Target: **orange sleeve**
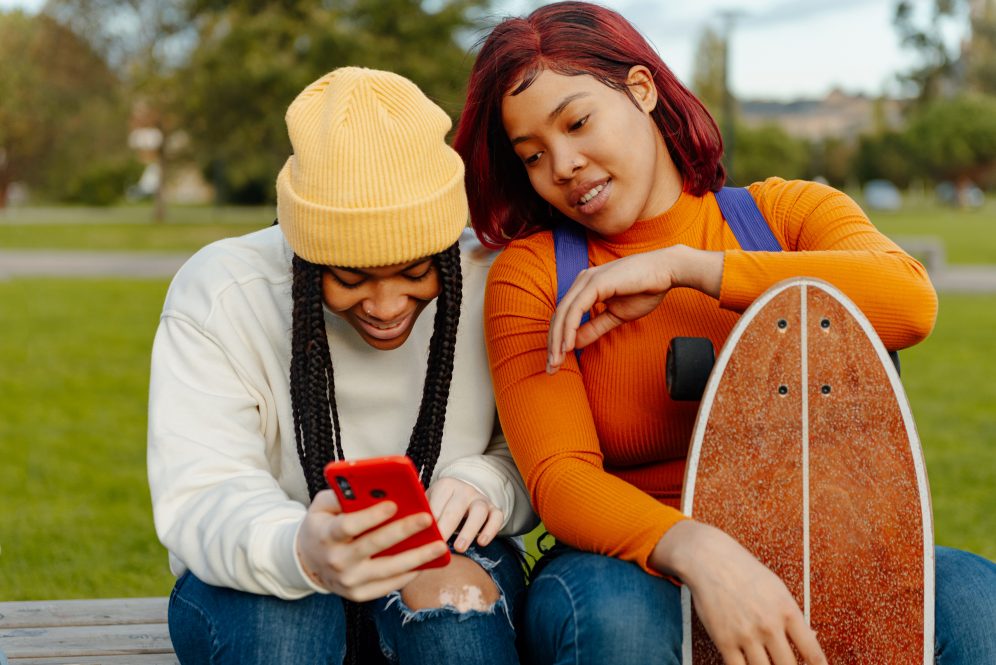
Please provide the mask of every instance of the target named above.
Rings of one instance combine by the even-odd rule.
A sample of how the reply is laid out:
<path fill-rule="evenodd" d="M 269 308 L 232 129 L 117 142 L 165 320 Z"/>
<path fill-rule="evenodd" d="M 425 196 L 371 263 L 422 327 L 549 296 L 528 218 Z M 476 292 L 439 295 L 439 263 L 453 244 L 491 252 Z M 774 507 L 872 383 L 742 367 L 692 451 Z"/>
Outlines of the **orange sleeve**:
<path fill-rule="evenodd" d="M 797 276 L 810 276 L 826 280 L 841 289 L 867 316 L 888 349 L 899 349 L 914 345 L 929 336 L 936 318 L 937 297 L 924 267 L 876 229 L 856 203 L 841 191 L 816 183 L 772 178 L 748 187 L 762 213 L 786 252 L 750 252 L 739 250 L 726 250 L 720 298 L 721 307 L 742 313 L 766 288 L 784 279 Z"/>
<path fill-rule="evenodd" d="M 545 374 L 548 325 L 555 308 L 555 269 L 551 235 L 540 233 L 505 249 L 496 260 L 489 274 L 485 306 L 486 337 L 499 415 L 513 455 L 528 488 L 536 511 L 552 535 L 573 547 L 632 561 L 656 575 L 646 564 L 658 539 L 684 515 L 630 484 L 606 472 L 589 402 L 576 360 L 571 356 L 556 375 Z"/>

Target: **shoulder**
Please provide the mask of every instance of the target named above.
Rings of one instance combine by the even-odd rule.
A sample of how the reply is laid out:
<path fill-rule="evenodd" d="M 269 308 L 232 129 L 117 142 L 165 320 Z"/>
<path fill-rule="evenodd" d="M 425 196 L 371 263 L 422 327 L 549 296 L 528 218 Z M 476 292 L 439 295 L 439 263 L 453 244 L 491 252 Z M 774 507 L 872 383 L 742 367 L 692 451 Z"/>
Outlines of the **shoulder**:
<path fill-rule="evenodd" d="M 220 300 L 230 297 L 231 293 L 249 289 L 271 291 L 288 289 L 292 279 L 291 264 L 293 255 L 279 227 L 274 226 L 242 236 L 223 239 L 206 246 L 194 254 L 174 276 L 166 297 L 164 313 L 182 312 L 194 320 L 203 320 Z"/>
<path fill-rule="evenodd" d="M 508 270 L 528 273 L 537 277 L 556 273 L 556 261 L 552 231 L 547 230 L 534 233 L 526 237 L 517 239 L 508 244 L 496 259 L 491 273 L 501 273 Z"/>
<path fill-rule="evenodd" d="M 801 219 L 807 218 L 817 212 L 838 211 L 843 214 L 862 214 L 859 206 L 846 194 L 828 185 L 811 181 L 799 180 L 785 180 L 775 176 L 762 181 L 751 184 L 747 188 L 757 203 L 758 207 L 766 219 L 773 220 L 788 218 Z"/>

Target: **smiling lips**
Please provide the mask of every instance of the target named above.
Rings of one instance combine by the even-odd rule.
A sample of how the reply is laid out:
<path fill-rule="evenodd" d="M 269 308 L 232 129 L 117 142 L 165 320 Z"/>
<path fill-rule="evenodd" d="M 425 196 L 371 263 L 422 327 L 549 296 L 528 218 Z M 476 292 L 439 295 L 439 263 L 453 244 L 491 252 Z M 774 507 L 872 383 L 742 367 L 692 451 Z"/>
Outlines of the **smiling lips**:
<path fill-rule="evenodd" d="M 397 338 L 406 332 L 409 327 L 413 317 L 413 310 L 401 318 L 390 322 L 375 322 L 362 317 L 357 316 L 356 319 L 369 336 L 381 340 L 389 340 Z"/>
<path fill-rule="evenodd" d="M 585 214 L 591 214 L 601 208 L 606 198 L 603 194 L 609 186 L 611 182 L 611 178 L 607 178 L 601 181 L 591 182 L 585 183 L 574 188 L 571 192 L 571 197 L 574 202 L 573 206 L 581 212 Z"/>

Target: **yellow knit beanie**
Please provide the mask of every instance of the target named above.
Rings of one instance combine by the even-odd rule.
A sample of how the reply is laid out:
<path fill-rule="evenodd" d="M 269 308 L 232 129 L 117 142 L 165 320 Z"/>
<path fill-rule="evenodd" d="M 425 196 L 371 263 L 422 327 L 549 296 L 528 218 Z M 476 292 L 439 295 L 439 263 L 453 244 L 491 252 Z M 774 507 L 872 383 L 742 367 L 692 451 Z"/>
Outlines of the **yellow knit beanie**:
<path fill-rule="evenodd" d="M 294 152 L 277 177 L 277 208 L 279 224 L 295 254 L 312 263 L 360 268 L 397 264 L 438 253 L 456 242 L 466 224 L 468 210 L 464 184 L 464 167 L 459 155 L 444 142 L 451 123 L 445 112 L 427 98 L 415 84 L 397 74 L 347 66 L 327 74 L 303 90 L 286 111 L 286 121 Z"/>

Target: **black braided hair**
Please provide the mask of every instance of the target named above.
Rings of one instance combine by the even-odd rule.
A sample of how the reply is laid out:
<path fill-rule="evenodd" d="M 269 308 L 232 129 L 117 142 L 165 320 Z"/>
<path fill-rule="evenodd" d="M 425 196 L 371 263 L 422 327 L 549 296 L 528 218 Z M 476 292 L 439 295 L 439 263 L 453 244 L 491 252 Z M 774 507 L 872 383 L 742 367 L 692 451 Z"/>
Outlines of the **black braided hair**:
<path fill-rule="evenodd" d="M 335 394 L 333 366 L 325 327 L 322 282 L 324 268 L 294 255 L 293 260 L 293 318 L 290 387 L 297 450 L 311 498 L 327 486 L 323 473 L 325 463 L 344 458 Z M 451 378 L 462 294 L 462 278 L 458 243 L 433 257 L 441 285 L 429 348 L 426 377 L 419 411 L 406 452 L 412 458 L 424 487 L 429 485 L 440 452 Z M 363 655 L 364 662 L 380 656 L 372 623 L 360 604 L 344 599 L 346 613 L 347 647 L 345 663 L 356 664 Z"/>

